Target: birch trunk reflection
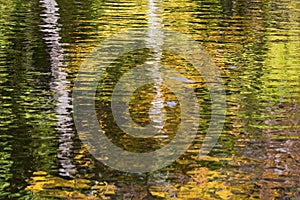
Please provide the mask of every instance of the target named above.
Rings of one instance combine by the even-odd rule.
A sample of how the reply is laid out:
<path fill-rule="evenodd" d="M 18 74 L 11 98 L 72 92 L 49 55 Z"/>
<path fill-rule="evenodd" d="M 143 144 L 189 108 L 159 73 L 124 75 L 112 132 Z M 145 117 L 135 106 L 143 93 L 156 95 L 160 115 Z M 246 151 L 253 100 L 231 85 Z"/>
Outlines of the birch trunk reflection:
<path fill-rule="evenodd" d="M 60 41 L 61 37 L 60 36 L 60 25 L 58 21 L 60 17 L 59 12 L 58 3 L 54 0 L 41 0 L 40 3 L 44 10 L 41 16 L 45 24 L 41 25 L 41 31 L 45 34 L 44 38 L 43 38 L 49 49 L 50 58 L 51 64 L 51 71 L 53 78 L 53 80 L 50 85 L 50 89 L 54 94 L 54 98 L 56 102 L 56 109 L 55 107 L 57 121 L 57 125 L 56 130 L 60 133 L 59 142 L 59 151 L 58 158 L 60 165 L 59 174 L 63 176 L 72 177 L 75 170 L 75 166 L 71 163 L 71 153 L 73 145 L 72 138 L 74 135 L 72 128 L 72 120 L 70 110 L 72 107 L 70 104 L 71 99 L 69 96 L 67 74 L 65 71 L 65 66 L 66 66 L 63 62 L 64 56 L 64 52 L 61 46 Z"/>
<path fill-rule="evenodd" d="M 163 27 L 162 22 L 162 18 L 160 17 L 161 13 L 160 8 L 156 4 L 155 0 L 149 0 L 149 5 L 148 3 L 149 8 L 147 13 L 148 33 L 147 31 L 148 37 L 146 40 L 147 45 L 149 48 L 154 50 L 153 58 L 150 59 L 145 63 L 151 66 L 150 71 L 153 76 L 154 82 L 154 86 L 156 94 L 152 103 L 152 107 L 150 109 L 150 118 L 154 123 L 155 129 L 156 127 L 160 134 L 163 130 L 165 121 L 164 106 L 164 99 L 161 86 L 163 81 L 162 77 L 160 73 L 160 63 L 162 55 L 162 50 L 161 46 L 163 45 L 163 38 L 164 34 L 162 28 Z"/>

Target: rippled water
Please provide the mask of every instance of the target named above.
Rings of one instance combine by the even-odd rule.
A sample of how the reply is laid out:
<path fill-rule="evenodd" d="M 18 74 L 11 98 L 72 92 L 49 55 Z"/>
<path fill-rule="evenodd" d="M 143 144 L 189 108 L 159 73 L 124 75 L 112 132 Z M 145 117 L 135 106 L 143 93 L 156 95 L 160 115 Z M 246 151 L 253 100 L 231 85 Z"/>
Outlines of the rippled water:
<path fill-rule="evenodd" d="M 0 41 L 0 199 L 209 199 L 296 199 L 300 197 L 300 133 L 299 129 L 300 87 L 300 2 L 295 0 L 246 1 L 242 0 L 200 1 L 171 1 L 149 0 L 137 1 L 59 0 L 7 1 L 1 0 Z M 181 104 L 173 91 L 161 85 L 163 75 L 159 71 L 161 64 L 177 70 L 183 77 L 168 77 L 192 87 L 197 97 L 201 117 L 196 138 L 188 150 L 171 165 L 150 173 L 127 173 L 115 170 L 103 164 L 87 148 L 74 124 L 72 100 L 72 89 L 80 68 L 96 47 L 115 34 L 128 30 L 138 33 L 144 29 L 147 36 L 133 39 L 147 42 L 146 48 L 128 52 L 122 55 L 107 68 L 104 78 L 98 82 L 95 98 L 97 118 L 108 138 L 118 146 L 133 152 L 151 152 L 169 143 L 175 136 L 180 123 Z M 197 156 L 211 120 L 211 99 L 207 83 L 187 60 L 161 48 L 163 41 L 167 36 L 164 30 L 171 30 L 185 34 L 205 48 L 220 72 L 226 90 L 226 118 L 224 127 L 217 143 L 209 154 L 201 158 Z M 131 96 L 129 111 L 134 122 L 141 126 L 145 126 L 153 121 L 158 133 L 154 138 L 134 138 L 125 134 L 116 124 L 110 105 L 113 89 L 124 73 L 146 62 L 150 67 L 145 76 L 153 76 L 156 84 L 148 84 L 138 88 Z M 135 83 L 126 85 L 131 90 Z"/>

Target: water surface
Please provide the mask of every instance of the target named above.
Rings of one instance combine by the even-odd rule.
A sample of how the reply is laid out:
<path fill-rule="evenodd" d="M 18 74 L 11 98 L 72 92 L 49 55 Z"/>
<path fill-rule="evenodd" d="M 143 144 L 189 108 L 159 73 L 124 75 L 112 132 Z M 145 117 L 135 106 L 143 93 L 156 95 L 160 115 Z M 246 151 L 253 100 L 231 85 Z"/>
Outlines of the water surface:
<path fill-rule="evenodd" d="M 0 2 L 0 120 L 0 199 L 193 199 L 295 199 L 300 196 L 300 147 L 299 122 L 300 84 L 299 80 L 300 56 L 300 3 L 296 0 L 245 1 L 241 0 L 188 1 L 132 0 L 115 1 L 81 0 L 41 0 L 23 1 L 19 0 L 5 1 Z M 147 38 L 137 38 L 148 42 L 147 48 L 124 54 L 107 69 L 105 78 L 99 82 L 96 98 L 97 116 L 110 140 L 122 148 L 136 152 L 154 151 L 172 140 L 180 122 L 180 104 L 173 91 L 161 85 L 160 65 L 167 65 L 179 71 L 184 77 L 170 77 L 191 85 L 198 97 L 201 117 L 197 137 L 190 149 L 171 165 L 155 172 L 140 174 L 132 174 L 118 171 L 104 165 L 90 154 L 80 139 L 73 121 L 72 92 L 73 84 L 80 66 L 94 48 L 106 39 L 128 29 L 135 31 L 146 30 L 148 34 Z M 218 68 L 226 89 L 227 112 L 225 125 L 217 144 L 207 156 L 199 159 L 197 154 L 207 131 L 211 115 L 211 101 L 207 85 L 191 64 L 179 56 L 163 50 L 159 47 L 164 34 L 163 28 L 179 32 L 187 35 L 205 48 Z M 113 88 L 125 72 L 146 62 L 150 63 L 149 75 L 155 78 L 156 84 L 142 86 L 132 95 L 130 106 L 131 118 L 143 127 L 153 121 L 160 134 L 149 140 L 129 137 L 115 124 L 110 105 Z"/>

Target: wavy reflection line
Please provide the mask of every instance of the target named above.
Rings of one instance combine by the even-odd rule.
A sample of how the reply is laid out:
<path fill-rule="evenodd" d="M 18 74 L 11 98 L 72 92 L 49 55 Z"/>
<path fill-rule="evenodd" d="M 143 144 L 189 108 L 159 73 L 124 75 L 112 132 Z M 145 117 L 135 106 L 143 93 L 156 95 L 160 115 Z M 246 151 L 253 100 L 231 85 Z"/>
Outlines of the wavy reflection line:
<path fill-rule="evenodd" d="M 50 88 L 54 93 L 54 98 L 56 102 L 56 109 L 55 107 L 57 122 L 56 130 L 60 133 L 59 142 L 59 148 L 58 159 L 60 164 L 59 173 L 60 175 L 70 177 L 75 173 L 75 165 L 72 164 L 71 157 L 73 144 L 72 137 L 75 135 L 71 127 L 72 125 L 72 120 L 70 110 L 72 107 L 70 103 L 71 99 L 69 96 L 69 91 L 67 88 L 69 82 L 67 79 L 67 74 L 65 71 L 65 66 L 66 66 L 63 62 L 64 56 L 64 52 L 61 46 L 60 41 L 61 37 L 60 36 L 61 25 L 58 21 L 60 17 L 59 12 L 58 3 L 54 0 L 40 0 L 41 7 L 44 7 L 43 13 L 40 15 L 45 24 L 41 25 L 41 30 L 45 35 L 43 39 L 47 45 L 50 50 L 51 71 L 53 78 L 52 82 L 50 84 Z"/>
<path fill-rule="evenodd" d="M 147 47 L 154 50 L 154 57 L 145 62 L 150 66 L 150 71 L 154 81 L 154 88 L 156 92 L 149 114 L 151 119 L 154 123 L 154 127 L 157 128 L 159 133 L 162 133 L 165 121 L 164 104 L 165 101 L 163 95 L 162 91 L 162 87 L 163 80 L 160 71 L 160 64 L 162 56 L 162 50 L 161 46 L 163 45 L 163 38 L 164 34 L 162 29 L 163 27 L 160 8 L 157 6 L 155 0 L 149 0 L 148 4 L 149 6 L 147 14 L 148 33 L 147 31 L 148 38 L 146 40 Z"/>

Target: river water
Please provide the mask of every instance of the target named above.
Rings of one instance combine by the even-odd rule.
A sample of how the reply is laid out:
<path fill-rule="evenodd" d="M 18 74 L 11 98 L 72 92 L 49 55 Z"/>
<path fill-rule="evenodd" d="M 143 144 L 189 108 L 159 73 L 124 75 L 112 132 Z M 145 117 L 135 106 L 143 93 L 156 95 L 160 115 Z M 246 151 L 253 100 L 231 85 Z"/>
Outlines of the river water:
<path fill-rule="evenodd" d="M 26 1 L 16 0 L 8 1 L 0 0 L 0 7 L 0 159 L 0 199 L 192 199 L 300 199 L 300 115 L 300 3 L 296 0 L 201 0 L 197 1 L 191 0 L 139 0 L 108 1 L 90 0 L 36 0 Z M 74 92 L 77 74 L 86 74 L 84 81 L 89 82 L 91 70 L 88 65 L 93 58 L 91 53 L 106 41 L 112 41 L 112 37 L 128 30 L 135 35 L 134 41 L 145 41 L 145 47 L 125 52 L 109 64 L 102 78 L 98 80 L 94 98 L 95 106 L 94 112 L 104 135 L 115 145 L 127 151 L 140 154 L 155 151 L 171 143 L 181 125 L 185 111 L 180 108 L 184 103 L 175 93 L 188 94 L 187 90 L 175 91 L 164 85 L 164 76 L 189 87 L 197 98 L 196 109 L 187 109 L 190 116 L 199 113 L 200 117 L 196 124 L 196 135 L 188 149 L 172 162 L 156 170 L 142 173 L 133 173 L 115 169 L 105 164 L 105 160 L 111 161 L 84 141 L 88 134 L 81 132 L 82 127 L 77 126 L 74 110 L 74 97 L 85 99 L 85 93 Z M 222 82 L 226 96 L 226 113 L 224 125 L 218 133 L 217 141 L 206 155 L 199 157 L 199 152 L 211 127 L 217 126 L 213 122 L 214 105 L 209 82 L 188 59 L 164 49 L 165 42 L 169 37 L 169 31 L 187 36 L 207 52 Z M 132 83 L 122 82 L 122 87 L 132 92 L 118 95 L 129 95 L 128 110 L 134 124 L 143 127 L 152 124 L 157 133 L 152 137 L 134 137 L 126 132 L 130 127 L 121 128 L 111 108 L 112 96 L 119 80 L 132 81 Z M 140 80 L 121 79 L 123 75 L 144 64 L 148 68 Z M 108 60 L 116 53 L 108 50 L 98 56 Z M 143 76 L 152 78 L 155 83 L 135 86 L 144 81 Z M 147 162 L 147 155 L 144 160 L 132 163 L 133 170 Z M 177 74 L 164 74 L 163 66 L 175 70 Z M 112 46 L 123 46 L 125 40 L 113 40 Z M 182 38 L 170 42 L 180 47 Z M 113 162 L 122 165 L 122 155 Z M 117 113 L 124 108 L 116 104 Z M 99 144 L 104 150 L 110 146 Z M 187 136 L 193 132 L 186 131 Z"/>

